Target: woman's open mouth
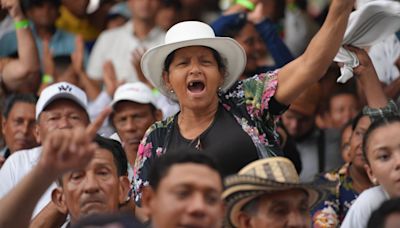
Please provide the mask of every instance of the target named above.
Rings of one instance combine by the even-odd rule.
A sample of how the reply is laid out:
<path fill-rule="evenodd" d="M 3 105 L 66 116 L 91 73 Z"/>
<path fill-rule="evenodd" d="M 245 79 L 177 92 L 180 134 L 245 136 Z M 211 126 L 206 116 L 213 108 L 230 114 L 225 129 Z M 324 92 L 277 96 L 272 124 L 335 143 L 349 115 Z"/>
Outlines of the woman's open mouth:
<path fill-rule="evenodd" d="M 197 93 L 195 94 L 203 92 L 205 89 L 205 85 L 203 81 L 197 80 L 193 80 L 188 83 L 187 88 L 191 93 Z"/>

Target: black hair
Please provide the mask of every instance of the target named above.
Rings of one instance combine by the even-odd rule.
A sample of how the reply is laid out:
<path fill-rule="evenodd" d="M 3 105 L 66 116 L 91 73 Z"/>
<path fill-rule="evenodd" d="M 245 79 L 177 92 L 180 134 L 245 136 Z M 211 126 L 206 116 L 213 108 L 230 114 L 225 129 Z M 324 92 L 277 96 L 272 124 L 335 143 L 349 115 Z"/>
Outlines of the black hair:
<path fill-rule="evenodd" d="M 128 163 L 126 155 L 123 148 L 122 147 L 121 143 L 115 140 L 97 135 L 96 136 L 94 140 L 99 146 L 99 147 L 107 150 L 111 152 L 113 156 L 116 167 L 117 167 L 118 175 L 121 176 L 127 175 L 127 165 Z"/>
<path fill-rule="evenodd" d="M 220 54 L 214 49 L 209 47 L 203 46 L 206 48 L 210 49 L 212 52 L 212 54 L 216 61 L 219 69 L 222 72 L 226 72 L 226 64 L 224 60 Z M 180 50 L 178 49 L 176 50 L 175 50 L 168 55 L 165 60 L 164 63 L 163 71 L 168 72 L 169 72 L 169 68 L 174 58 L 174 56 L 177 50 Z"/>
<path fill-rule="evenodd" d="M 103 137 L 99 135 L 96 135 L 93 141 L 97 143 L 99 147 L 104 149 L 112 153 L 113 157 L 114 164 L 115 164 L 117 168 L 117 172 L 118 176 L 124 176 L 128 175 L 128 161 L 125 153 L 120 142 L 117 141 L 112 139 Z M 56 182 L 58 186 L 63 186 L 62 177 L 64 176 L 62 175 L 57 178 Z"/>
<path fill-rule="evenodd" d="M 36 95 L 32 94 L 26 94 L 14 93 L 10 95 L 5 98 L 2 114 L 4 118 L 8 118 L 8 116 L 11 110 L 16 103 L 21 102 L 25 103 L 32 104 L 35 106 L 38 99 Z"/>
<path fill-rule="evenodd" d="M 24 13 L 28 10 L 33 7 L 37 7 L 41 6 L 45 3 L 49 3 L 54 4 L 54 6 L 58 9 L 61 5 L 61 0 L 21 0 L 21 6 Z"/>
<path fill-rule="evenodd" d="M 382 118 L 377 120 L 373 122 L 372 123 L 364 135 L 363 140 L 362 149 L 363 155 L 368 164 L 369 162 L 367 156 L 367 143 L 372 133 L 376 130 L 382 127 L 389 125 L 393 123 L 400 123 L 400 117 L 398 116 L 389 116 L 391 117 Z"/>
<path fill-rule="evenodd" d="M 386 201 L 382 203 L 380 207 L 372 213 L 369 219 L 367 226 L 367 228 L 385 227 L 386 220 L 389 215 L 396 213 L 400 213 L 400 198 L 395 198 L 397 199 L 391 199 Z"/>
<path fill-rule="evenodd" d="M 331 107 L 331 102 L 334 97 L 341 95 L 348 95 L 352 96 L 359 102 L 358 96 L 355 91 L 354 93 L 354 88 L 350 88 L 349 86 L 345 87 L 346 86 L 339 86 L 329 95 L 328 102 L 328 111 L 330 111 Z"/>
<path fill-rule="evenodd" d="M 179 164 L 192 163 L 203 165 L 208 167 L 217 172 L 221 179 L 221 186 L 222 184 L 222 176 L 220 170 L 215 162 L 210 156 L 206 155 L 204 150 L 200 152 L 194 149 L 190 148 L 185 148 L 187 149 L 182 149 L 167 153 L 157 158 L 152 162 L 150 171 L 149 176 L 149 184 L 152 188 L 152 189 L 156 191 L 162 179 L 168 175 L 168 171 L 170 170 L 172 166 Z"/>

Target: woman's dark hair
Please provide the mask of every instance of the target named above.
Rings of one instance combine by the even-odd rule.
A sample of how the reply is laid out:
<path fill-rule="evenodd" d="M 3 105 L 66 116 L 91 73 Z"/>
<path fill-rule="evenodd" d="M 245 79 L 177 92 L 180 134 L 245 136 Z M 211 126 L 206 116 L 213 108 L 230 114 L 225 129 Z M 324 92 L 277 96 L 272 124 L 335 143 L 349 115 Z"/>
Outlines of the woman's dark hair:
<path fill-rule="evenodd" d="M 214 49 L 209 47 L 203 46 L 204 47 L 210 49 L 212 52 L 213 56 L 215 59 L 219 68 L 220 72 L 226 72 L 226 64 L 224 60 L 220 54 Z M 177 50 L 179 50 L 180 49 L 176 49 L 167 56 L 164 62 L 164 64 L 163 71 L 168 72 L 169 72 L 169 68 L 174 58 L 174 56 Z"/>
<path fill-rule="evenodd" d="M 167 176 L 170 169 L 175 165 L 180 164 L 191 163 L 203 165 L 208 167 L 218 173 L 221 178 L 221 186 L 222 184 L 222 176 L 220 170 L 217 165 L 215 161 L 209 156 L 204 153 L 204 151 L 200 152 L 194 149 L 190 148 L 185 148 L 187 149 L 183 149 L 167 153 L 156 159 L 152 162 L 150 171 L 149 176 L 149 185 L 154 189 L 152 190 L 157 190 L 162 179 Z"/>
<path fill-rule="evenodd" d="M 391 116 L 389 117 L 380 119 L 373 122 L 368 129 L 364 135 L 363 139 L 363 143 L 362 147 L 363 155 L 368 164 L 369 162 L 367 156 L 367 144 L 370 137 L 373 132 L 378 129 L 382 127 L 387 126 L 393 123 L 400 123 L 400 117 L 398 116 Z"/>

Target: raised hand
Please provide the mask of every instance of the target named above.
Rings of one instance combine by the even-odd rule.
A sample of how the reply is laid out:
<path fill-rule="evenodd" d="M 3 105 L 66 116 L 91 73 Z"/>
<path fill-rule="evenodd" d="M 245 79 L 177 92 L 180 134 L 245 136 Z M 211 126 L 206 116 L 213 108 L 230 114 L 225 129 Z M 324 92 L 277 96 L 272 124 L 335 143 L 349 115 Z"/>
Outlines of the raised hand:
<path fill-rule="evenodd" d="M 86 128 L 79 127 L 72 129 L 64 129 L 58 130 L 48 136 L 43 143 L 42 154 L 38 164 L 42 168 L 54 177 L 56 177 L 68 171 L 84 167 L 89 163 L 94 153 L 97 148 L 97 144 L 93 142 L 95 136 L 97 131 L 101 127 L 103 122 L 112 110 L 108 107 L 100 113 L 97 119 Z"/>
<path fill-rule="evenodd" d="M 10 15 L 15 21 L 19 21 L 25 18 L 20 5 L 20 1 L 18 0 L 1 0 L 1 6 L 3 9 L 7 9 Z"/>
<path fill-rule="evenodd" d="M 359 61 L 359 66 L 355 67 L 353 70 L 354 75 L 358 76 L 359 77 L 366 75 L 376 74 L 375 69 L 371 60 L 367 52 L 363 49 L 352 46 L 345 46 L 345 48 L 354 53 L 355 53 Z"/>
<path fill-rule="evenodd" d="M 76 73 L 77 74 L 81 74 L 83 71 L 84 50 L 84 41 L 81 35 L 78 35 L 75 40 L 75 49 L 73 53 L 71 55 L 71 59 L 73 68 Z"/>
<path fill-rule="evenodd" d="M 115 91 L 118 87 L 119 85 L 123 83 L 118 81 L 113 63 L 110 61 L 106 61 L 103 66 L 103 83 L 104 81 L 106 91 L 110 97 L 113 97 Z"/>
<path fill-rule="evenodd" d="M 137 74 L 138 80 L 146 84 L 151 88 L 153 88 L 153 86 L 145 77 L 141 69 L 140 63 L 143 55 L 146 51 L 147 49 L 143 47 L 139 47 L 134 50 L 132 54 L 132 64 Z"/>
<path fill-rule="evenodd" d="M 50 46 L 49 40 L 45 39 L 42 43 L 43 48 L 42 63 L 43 63 L 44 73 L 50 75 L 54 77 L 58 76 L 56 75 L 55 74 L 55 65 L 53 59 L 53 55 Z"/>

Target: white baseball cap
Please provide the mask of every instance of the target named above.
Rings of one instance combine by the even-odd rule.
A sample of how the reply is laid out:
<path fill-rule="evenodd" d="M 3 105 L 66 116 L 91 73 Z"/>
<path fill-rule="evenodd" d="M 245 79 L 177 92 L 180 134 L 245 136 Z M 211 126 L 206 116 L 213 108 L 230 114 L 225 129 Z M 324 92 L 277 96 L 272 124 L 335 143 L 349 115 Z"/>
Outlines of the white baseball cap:
<path fill-rule="evenodd" d="M 112 108 L 115 104 L 120 101 L 130 101 L 143 104 L 151 104 L 158 108 L 155 95 L 153 94 L 151 89 L 145 84 L 141 82 L 136 82 L 132 83 L 126 83 L 116 89 L 113 100 L 111 103 Z"/>
<path fill-rule="evenodd" d="M 40 96 L 36 105 L 36 120 L 41 113 L 49 104 L 58 99 L 69 99 L 75 102 L 83 108 L 87 113 L 87 97 L 84 91 L 72 84 L 65 82 L 60 82 L 51 85 L 47 87 L 41 92 Z"/>

